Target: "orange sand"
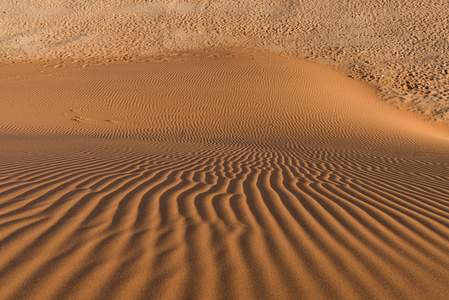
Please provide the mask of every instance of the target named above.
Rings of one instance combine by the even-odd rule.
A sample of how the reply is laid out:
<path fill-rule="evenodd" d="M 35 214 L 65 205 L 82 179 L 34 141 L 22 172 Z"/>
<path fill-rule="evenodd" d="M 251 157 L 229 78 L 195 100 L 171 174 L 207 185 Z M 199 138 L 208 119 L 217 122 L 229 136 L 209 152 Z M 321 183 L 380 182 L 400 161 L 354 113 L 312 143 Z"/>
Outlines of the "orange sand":
<path fill-rule="evenodd" d="M 379 99 L 372 89 L 327 67 L 312 64 L 294 58 L 234 49 L 221 49 L 180 54 L 167 60 L 84 65 L 75 61 L 58 61 L 6 64 L 0 66 L 0 298 L 71 299 L 365 299 L 441 299 L 449 294 L 449 226 L 449 135 L 446 129 L 422 120 L 419 116 L 392 108 Z"/>

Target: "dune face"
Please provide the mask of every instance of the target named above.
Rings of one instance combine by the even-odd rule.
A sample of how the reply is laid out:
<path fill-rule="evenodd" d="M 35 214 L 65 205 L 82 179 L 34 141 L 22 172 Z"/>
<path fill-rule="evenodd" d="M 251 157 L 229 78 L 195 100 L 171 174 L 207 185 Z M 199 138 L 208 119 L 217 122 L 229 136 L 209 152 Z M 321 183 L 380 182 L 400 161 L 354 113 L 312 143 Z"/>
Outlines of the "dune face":
<path fill-rule="evenodd" d="M 0 131 L 0 298 L 75 299 L 441 299 L 449 295 L 449 185 L 449 135 L 446 130 L 410 114 L 393 109 L 380 100 L 372 89 L 327 67 L 312 64 L 294 58 L 237 49 L 223 49 L 184 53 L 161 60 L 84 65 L 75 61 L 59 61 L 6 64 L 0 67 L 1 92 Z"/>

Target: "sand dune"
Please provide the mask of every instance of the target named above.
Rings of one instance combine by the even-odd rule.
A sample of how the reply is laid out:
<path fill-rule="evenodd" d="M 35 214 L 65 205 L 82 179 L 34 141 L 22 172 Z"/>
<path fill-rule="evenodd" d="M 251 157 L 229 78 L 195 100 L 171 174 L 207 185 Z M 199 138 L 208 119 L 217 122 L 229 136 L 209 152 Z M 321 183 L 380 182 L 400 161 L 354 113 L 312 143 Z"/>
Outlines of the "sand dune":
<path fill-rule="evenodd" d="M 425 121 L 418 116 L 391 108 L 378 98 L 372 89 L 327 67 L 312 64 L 294 58 L 237 49 L 222 49 L 181 53 L 165 59 L 104 64 L 64 61 L 5 64 L 0 67 L 1 88 L 0 133 L 0 298 L 147 299 L 348 299 L 443 299 L 449 292 L 449 160 L 449 135 L 446 129 Z"/>

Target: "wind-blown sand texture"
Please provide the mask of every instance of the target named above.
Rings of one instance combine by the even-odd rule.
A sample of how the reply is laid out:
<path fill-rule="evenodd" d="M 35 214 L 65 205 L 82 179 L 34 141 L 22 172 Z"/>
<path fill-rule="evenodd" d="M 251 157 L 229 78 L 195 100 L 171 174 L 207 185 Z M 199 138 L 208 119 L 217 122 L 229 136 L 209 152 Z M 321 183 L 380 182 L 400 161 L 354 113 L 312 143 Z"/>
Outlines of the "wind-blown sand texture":
<path fill-rule="evenodd" d="M 412 110 L 419 110 L 430 118 L 444 121 L 449 124 L 449 25 L 449 0 L 316 0 L 259 0 L 255 1 L 225 0 L 202 1 L 196 0 L 131 0 L 109 1 L 49 0 L 0 0 L 0 61 L 25 59 L 56 58 L 123 58 L 138 57 L 213 46 L 234 46 L 258 48 L 287 53 L 332 65 L 350 75 L 368 82 L 379 90 L 384 99 L 393 104 Z"/>
<path fill-rule="evenodd" d="M 0 131 L 0 299 L 69 299 L 442 299 L 449 294 L 449 135 L 447 131 L 412 114 L 394 109 L 377 97 L 374 90 L 329 68 L 292 58 L 234 49 L 180 54 L 166 59 L 129 63 L 123 62 L 84 65 L 75 61 L 58 61 L 6 64 L 0 66 L 1 94 Z"/>

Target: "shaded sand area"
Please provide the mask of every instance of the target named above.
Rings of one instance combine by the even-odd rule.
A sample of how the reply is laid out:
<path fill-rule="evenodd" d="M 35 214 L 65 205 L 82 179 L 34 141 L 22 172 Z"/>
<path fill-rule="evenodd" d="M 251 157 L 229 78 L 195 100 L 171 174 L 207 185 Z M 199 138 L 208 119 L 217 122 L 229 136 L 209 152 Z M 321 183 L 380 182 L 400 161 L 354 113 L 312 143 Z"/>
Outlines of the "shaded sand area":
<path fill-rule="evenodd" d="M 67 299 L 349 299 L 441 299 L 449 294 L 449 185 L 449 135 L 446 129 L 410 113 L 394 109 L 377 97 L 374 90 L 327 67 L 267 53 L 233 49 L 223 49 L 187 53 L 148 61 L 101 64 L 72 61 L 57 61 L 5 64 L 0 66 L 0 283 L 0 298 Z"/>

